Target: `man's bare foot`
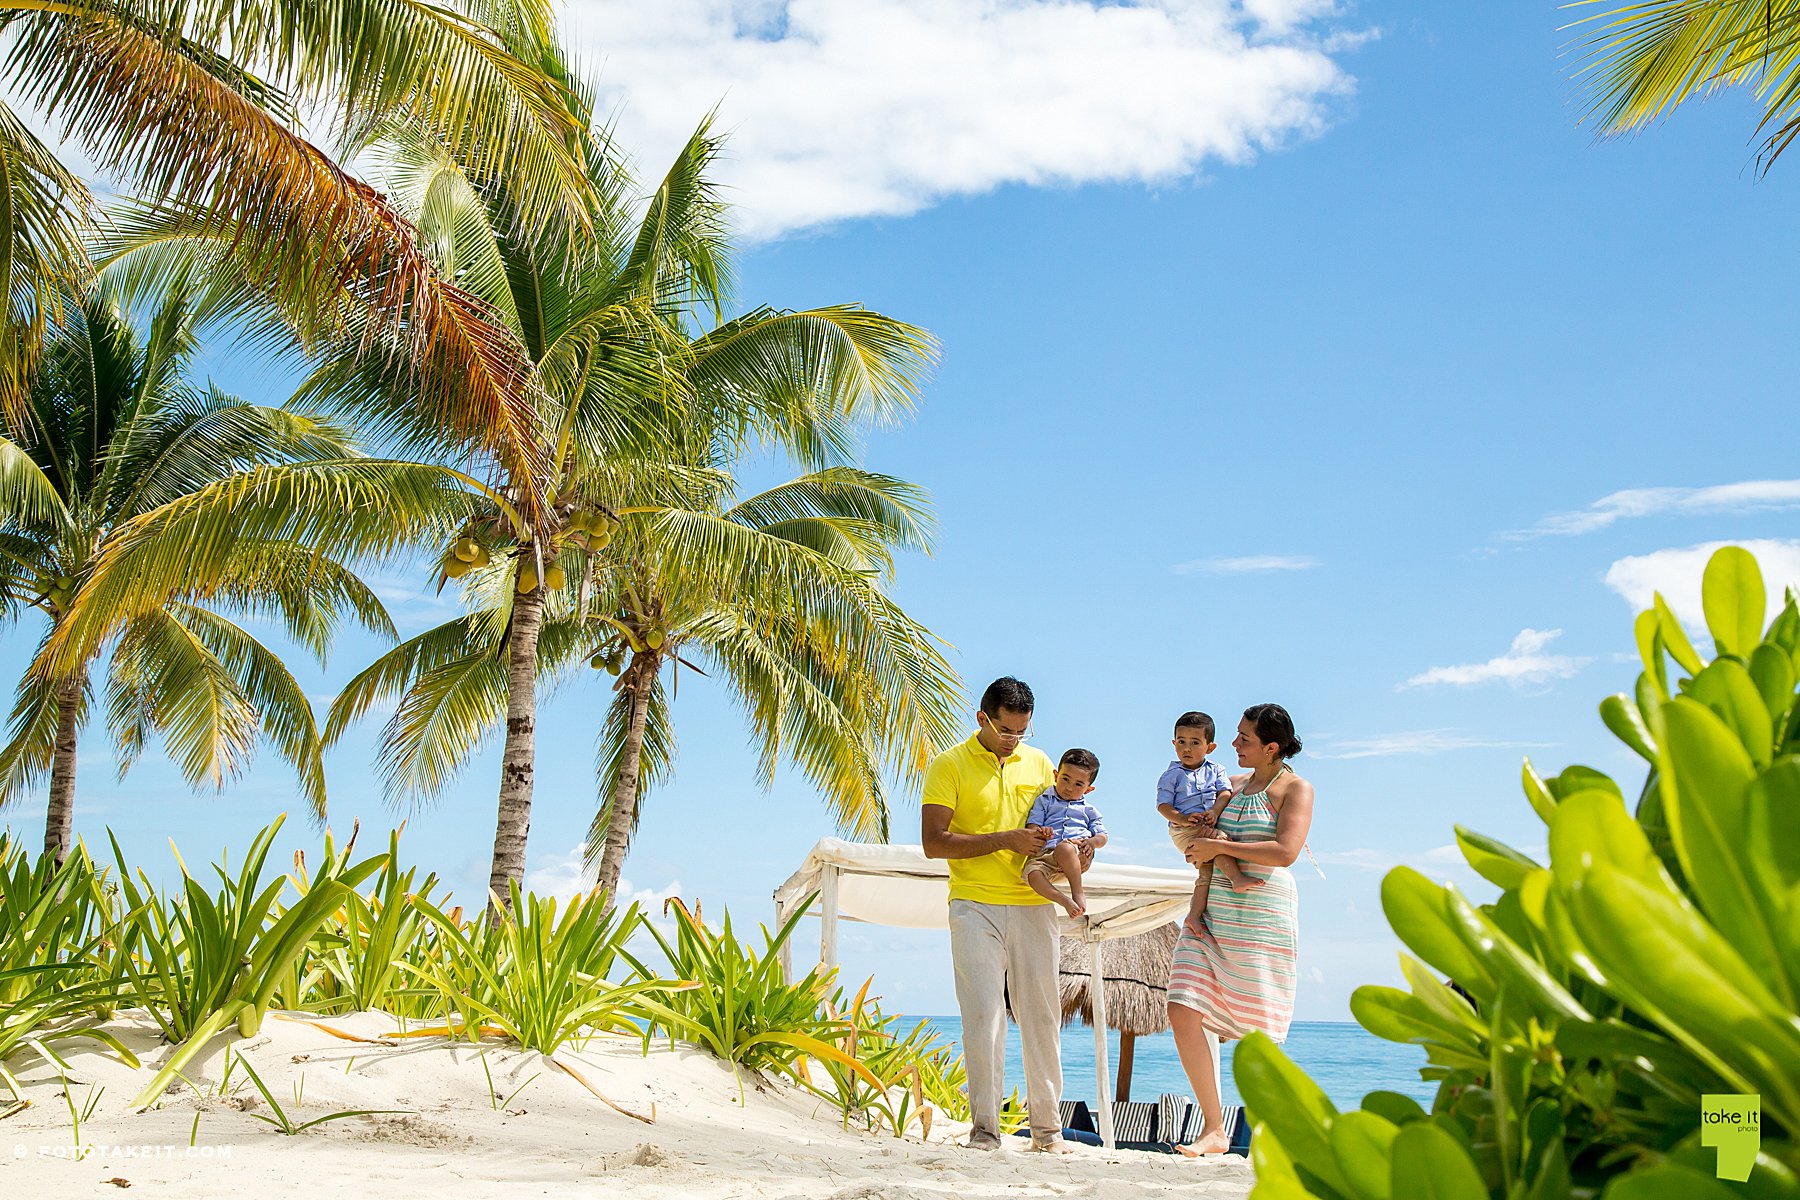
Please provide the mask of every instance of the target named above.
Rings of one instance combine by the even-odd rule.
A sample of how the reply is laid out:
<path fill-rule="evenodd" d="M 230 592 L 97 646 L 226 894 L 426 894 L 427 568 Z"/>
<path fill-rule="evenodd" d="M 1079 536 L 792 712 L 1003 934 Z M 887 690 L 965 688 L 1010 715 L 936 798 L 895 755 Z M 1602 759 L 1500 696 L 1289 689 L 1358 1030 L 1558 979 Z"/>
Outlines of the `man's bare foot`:
<path fill-rule="evenodd" d="M 1245 875 L 1229 880 L 1231 889 L 1235 893 L 1241 893 L 1257 887 L 1264 886 L 1266 881 L 1254 876 Z"/>
<path fill-rule="evenodd" d="M 1193 1143 L 1185 1145 L 1177 1144 L 1176 1149 L 1187 1157 L 1198 1158 L 1208 1154 L 1223 1154 L 1229 1149 L 1229 1139 L 1222 1126 L 1207 1132 L 1203 1132 Z"/>
<path fill-rule="evenodd" d="M 1031 1149 L 1036 1152 L 1054 1154 L 1071 1154 L 1076 1151 L 1059 1135 L 1042 1141 L 1033 1137 Z"/>

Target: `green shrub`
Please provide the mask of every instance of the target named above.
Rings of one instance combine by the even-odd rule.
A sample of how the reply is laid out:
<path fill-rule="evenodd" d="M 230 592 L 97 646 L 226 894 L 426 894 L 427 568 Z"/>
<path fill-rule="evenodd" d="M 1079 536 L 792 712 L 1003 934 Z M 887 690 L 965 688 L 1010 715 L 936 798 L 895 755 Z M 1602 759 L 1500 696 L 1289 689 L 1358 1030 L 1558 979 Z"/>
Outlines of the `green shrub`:
<path fill-rule="evenodd" d="M 148 1008 L 170 1041 L 182 1043 L 132 1105 L 145 1106 L 155 1100 L 206 1041 L 234 1021 L 243 1035 L 254 1036 L 284 982 L 292 989 L 296 963 L 308 952 L 308 943 L 359 883 L 380 868 L 386 856 L 377 856 L 351 867 L 348 850 L 334 855 L 328 841 L 326 858 L 293 906 L 279 910 L 276 902 L 289 881 L 283 876 L 265 886 L 261 883 L 266 856 L 284 816 L 258 833 L 236 878 L 214 866 L 223 886 L 216 896 L 209 895 L 183 864 L 183 889 L 174 898 L 157 892 L 141 869 L 134 883 L 116 838 L 112 840 L 125 902 L 121 960 L 136 1000 Z"/>
<path fill-rule="evenodd" d="M 1549 828 L 1550 866 L 1458 826 L 1456 838 L 1472 868 L 1503 890 L 1497 903 L 1479 906 L 1401 866 L 1382 885 L 1383 912 L 1411 953 L 1400 960 L 1411 990 L 1363 986 L 1352 997 L 1352 1014 L 1375 1035 L 1425 1047 L 1429 1064 L 1420 1074 L 1440 1084 L 1431 1112 L 1394 1093 L 1371 1092 L 1358 1111 L 1343 1113 L 1261 1033 L 1246 1037 L 1234 1053 L 1234 1076 L 1255 1121 L 1256 1200 L 1310 1195 L 1365 1200 L 1431 1195 L 1459 1200 L 1562 1200 L 1567 1197 L 1800 1197 L 1800 909 L 1800 607 L 1793 593 L 1765 632 L 1763 582 L 1753 556 L 1732 546 L 1715 553 L 1703 578 L 1704 610 L 1717 655 L 1703 662 L 1660 594 L 1635 625 L 1644 667 L 1633 696 L 1609 696 L 1599 708 L 1607 726 L 1650 765 L 1632 813 L 1613 779 L 1580 765 L 1545 780 L 1525 763 L 1525 796 Z M 1763 1149 L 1747 1184 L 1718 1180 L 1698 1131 L 1702 1093 L 1760 1093 Z M 1669 658 L 1689 674 L 1670 687 Z"/>
<path fill-rule="evenodd" d="M 845 1027 L 825 1036 L 866 1068 L 866 1074 L 836 1059 L 820 1059 L 829 1089 L 810 1081 L 808 1071 L 799 1072 L 806 1088 L 838 1105 L 846 1126 L 857 1119 L 872 1133 L 884 1124 L 894 1137 L 902 1137 L 915 1121 L 929 1134 L 930 1120 L 927 1100 L 954 1119 L 967 1119 L 966 1075 L 953 1047 L 940 1041 L 927 1020 L 920 1020 L 904 1037 L 897 1032 L 899 1018 L 884 1015 L 878 998 L 868 996 L 872 977 L 846 1005 L 839 990 L 826 1012 Z"/>
<path fill-rule="evenodd" d="M 498 1032 L 548 1056 L 568 1041 L 583 1039 L 597 1031 L 626 1030 L 642 1036 L 640 1023 L 652 996 L 681 990 L 686 983 L 646 978 L 618 985 L 605 979 L 623 945 L 643 920 L 635 904 L 622 913 L 608 911 L 598 891 L 571 900 L 559 915 L 555 897 L 521 896 L 516 880 L 511 882 L 511 911 L 502 910 L 499 924 L 456 920 L 419 895 L 412 898 L 412 906 L 437 928 L 439 953 L 427 968 L 403 962 L 399 968 L 440 992 L 447 1022 L 441 1029 L 413 1031 L 444 1033 L 477 1041 L 484 1030 Z"/>
<path fill-rule="evenodd" d="M 59 867 L 51 854 L 43 854 L 34 865 L 16 843 L 0 835 L 0 1078 L 17 1099 L 20 1084 L 5 1063 L 27 1046 L 62 1069 L 68 1068 L 52 1047 L 58 1042 L 79 1038 L 103 1042 L 134 1068 L 139 1062 L 114 1036 L 98 1027 L 118 1003 L 121 984 L 113 965 L 116 934 L 102 872 L 96 871 L 84 847 L 79 844 Z"/>
<path fill-rule="evenodd" d="M 856 1073 L 877 1089 L 884 1085 L 855 1058 L 832 1043 L 848 1030 L 847 1023 L 820 1012 L 836 970 L 813 970 L 796 983 L 785 983 L 777 954 L 806 908 L 804 904 L 774 936 L 763 927 L 765 946 L 761 955 L 735 937 L 728 911 L 718 934 L 707 928 L 678 898 L 664 903 L 677 913 L 676 940 L 672 943 L 650 922 L 644 924 L 661 948 L 676 978 L 692 985 L 646 1008 L 652 1018 L 645 1039 L 657 1031 L 697 1042 L 734 1066 L 781 1074 L 800 1084 L 810 1083 L 800 1066 L 803 1055 L 834 1062 Z M 643 979 L 658 979 L 654 971 L 622 950 Z"/>

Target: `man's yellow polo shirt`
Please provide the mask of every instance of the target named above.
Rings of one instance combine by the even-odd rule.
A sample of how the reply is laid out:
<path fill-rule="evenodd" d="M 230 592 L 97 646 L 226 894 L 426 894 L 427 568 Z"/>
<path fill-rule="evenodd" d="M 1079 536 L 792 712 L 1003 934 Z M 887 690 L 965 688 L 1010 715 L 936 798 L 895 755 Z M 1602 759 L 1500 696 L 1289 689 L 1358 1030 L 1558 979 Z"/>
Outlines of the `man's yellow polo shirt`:
<path fill-rule="evenodd" d="M 949 808 L 953 813 L 947 829 L 956 834 L 977 835 L 1022 828 L 1036 796 L 1055 783 L 1055 767 L 1043 752 L 1023 743 L 1002 762 L 974 736 L 937 757 L 927 767 L 921 803 Z M 1036 905 L 1049 903 L 1021 879 L 1026 856 L 1004 849 L 976 858 L 949 859 L 950 898 L 997 904 Z"/>

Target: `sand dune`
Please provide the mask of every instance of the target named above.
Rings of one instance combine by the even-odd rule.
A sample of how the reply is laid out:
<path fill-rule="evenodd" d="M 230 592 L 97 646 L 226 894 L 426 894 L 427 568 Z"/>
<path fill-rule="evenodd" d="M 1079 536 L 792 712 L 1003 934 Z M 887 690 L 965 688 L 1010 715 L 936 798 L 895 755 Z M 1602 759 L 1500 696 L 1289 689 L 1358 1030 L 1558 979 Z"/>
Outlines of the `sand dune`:
<path fill-rule="evenodd" d="M 1009 1147 L 993 1154 L 956 1147 L 966 1127 L 939 1118 L 927 1143 L 845 1129 L 836 1109 L 802 1090 L 745 1075 L 741 1089 L 730 1068 L 699 1048 L 657 1042 L 646 1058 L 635 1040 L 594 1039 L 580 1052 L 558 1054 L 624 1114 L 539 1055 L 493 1039 L 478 1047 L 432 1038 L 381 1045 L 341 1040 L 311 1025 L 271 1018 L 254 1039 L 231 1038 L 295 1123 L 344 1109 L 394 1109 L 395 1113 L 333 1121 L 289 1137 L 254 1118 L 273 1114 L 239 1067 L 222 1095 L 223 1036 L 184 1072 L 197 1087 L 178 1086 L 146 1113 L 127 1108 L 169 1050 L 143 1013 L 127 1013 L 110 1027 L 145 1061 L 138 1071 L 83 1043 L 66 1043 L 77 1110 L 99 1097 L 81 1127 L 82 1157 L 76 1157 L 71 1119 L 55 1069 L 27 1052 L 12 1060 L 34 1105 L 0 1121 L 0 1195 L 39 1198 L 109 1194 L 128 1184 L 143 1194 L 188 1197 L 351 1196 L 380 1200 L 541 1196 L 677 1198 L 796 1197 L 854 1200 L 937 1200 L 945 1196 L 1068 1196 L 1094 1200 L 1131 1200 L 1158 1195 L 1244 1197 L 1252 1184 L 1251 1168 L 1239 1157 L 1195 1161 L 1156 1154 L 1083 1148 L 1059 1159 Z M 398 1026 L 386 1015 L 360 1014 L 320 1024 L 356 1036 L 378 1039 Z M 510 1103 L 496 1111 L 483 1070 L 483 1055 L 498 1095 Z"/>

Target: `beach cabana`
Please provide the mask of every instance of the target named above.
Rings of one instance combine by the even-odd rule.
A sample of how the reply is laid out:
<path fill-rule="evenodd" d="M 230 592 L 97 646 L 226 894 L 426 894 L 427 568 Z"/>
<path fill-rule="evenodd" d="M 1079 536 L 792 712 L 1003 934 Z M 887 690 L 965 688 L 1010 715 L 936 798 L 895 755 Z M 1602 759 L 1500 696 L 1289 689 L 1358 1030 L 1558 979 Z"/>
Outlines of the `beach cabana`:
<path fill-rule="evenodd" d="M 1174 948 L 1179 936 L 1179 926 L 1172 921 L 1139 935 L 1115 940 L 1105 950 L 1103 1009 L 1107 1026 L 1121 1033 L 1114 1100 L 1129 1102 L 1136 1039 L 1166 1032 L 1170 1027 L 1167 1012 L 1167 987 Z M 1086 1025 L 1096 1025 L 1089 994 L 1092 981 L 1088 947 L 1078 939 L 1066 937 L 1060 943 L 1059 981 L 1064 1025 L 1078 1018 Z"/>
<path fill-rule="evenodd" d="M 811 912 L 821 918 L 821 963 L 835 967 L 840 919 L 897 927 L 948 929 L 948 862 L 927 858 L 919 845 L 859 844 L 828 837 L 815 845 L 799 869 L 774 892 L 778 925 L 787 921 L 815 892 L 819 897 Z M 1191 869 L 1154 868 L 1098 861 L 1084 876 L 1089 918 L 1082 924 L 1062 918 L 1062 935 L 1085 947 L 1093 1011 L 1099 1132 L 1108 1148 L 1114 1146 L 1109 1055 L 1106 974 L 1106 943 L 1145 934 L 1180 918 L 1190 901 L 1195 877 Z M 793 978 L 790 948 L 785 942 L 781 951 L 784 975 Z"/>

